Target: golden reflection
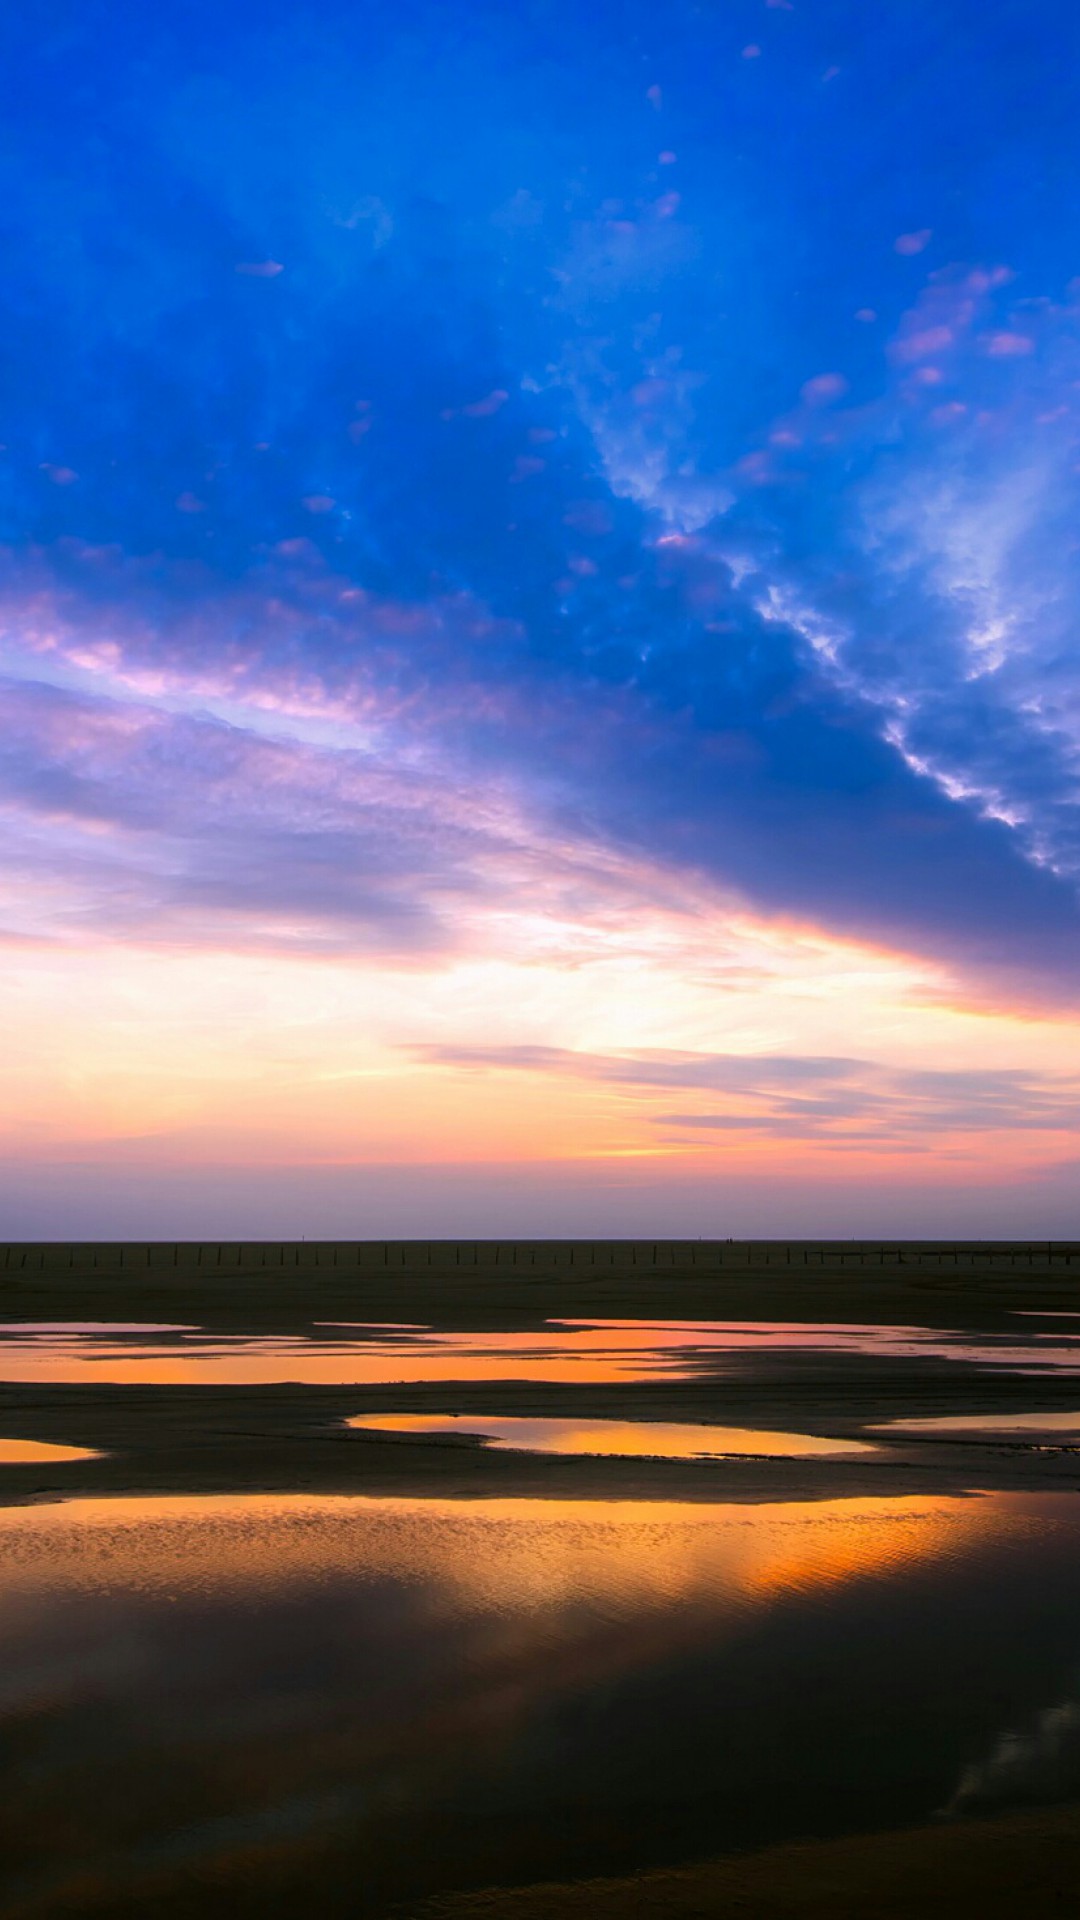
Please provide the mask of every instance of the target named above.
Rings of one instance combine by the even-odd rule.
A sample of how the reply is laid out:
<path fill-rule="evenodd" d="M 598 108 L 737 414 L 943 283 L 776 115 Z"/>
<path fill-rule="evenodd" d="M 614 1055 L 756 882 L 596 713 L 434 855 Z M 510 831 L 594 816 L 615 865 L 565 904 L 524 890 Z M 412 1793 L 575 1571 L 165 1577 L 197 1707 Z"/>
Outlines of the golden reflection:
<path fill-rule="evenodd" d="M 841 1454 L 875 1452 L 874 1446 L 855 1440 L 715 1425 L 600 1419 L 397 1413 L 377 1413 L 354 1416 L 345 1423 L 350 1427 L 367 1431 L 481 1438 L 496 1445 L 527 1451 L 577 1456 L 609 1456 L 690 1460 L 736 1454 L 763 1457 L 830 1457 Z"/>
<path fill-rule="evenodd" d="M 103 1457 L 99 1451 L 82 1447 L 20 1439 L 0 1439 L 0 1465 L 36 1463 L 58 1463 Z"/>
<path fill-rule="evenodd" d="M 945 1416 L 901 1418 L 875 1425 L 874 1431 L 883 1433 L 940 1435 L 944 1437 L 970 1436 L 974 1439 L 986 1434 L 1038 1438 L 1043 1435 L 1071 1436 L 1080 1439 L 1080 1409 L 1066 1411 L 980 1414 L 974 1413 Z"/>
<path fill-rule="evenodd" d="M 125 1330 L 0 1330 L 0 1379 L 14 1383 L 184 1385 L 374 1385 L 514 1381 L 529 1383 L 594 1385 L 691 1378 L 705 1366 L 714 1373 L 723 1369 L 724 1355 L 805 1351 L 929 1357 L 1030 1370 L 1080 1368 L 1080 1344 L 1062 1337 L 1052 1346 L 1039 1337 L 1025 1345 L 915 1327 L 789 1323 L 602 1320 L 554 1322 L 530 1331 L 447 1331 L 374 1325 L 364 1331 L 290 1336 L 233 1336 L 161 1331 L 154 1337 L 124 1336 Z"/>
<path fill-rule="evenodd" d="M 662 1370 L 667 1378 L 686 1378 L 688 1370 L 653 1359 L 645 1363 L 634 1354 L 568 1350 L 566 1341 L 548 1343 L 536 1336 L 504 1335 L 493 1348 L 476 1351 L 472 1338 L 430 1336 L 430 1342 L 333 1343 L 242 1340 L 194 1345 L 189 1348 L 74 1344 L 33 1349 L 29 1344 L 0 1343 L 0 1379 L 12 1383 L 151 1385 L 386 1385 L 461 1382 L 517 1382 L 589 1385 L 638 1381 Z"/>
<path fill-rule="evenodd" d="M 481 1501 L 278 1495 L 76 1499 L 45 1506 L 0 1508 L 1 1602 L 64 1591 L 125 1590 L 202 1593 L 286 1590 L 314 1580 L 395 1581 L 426 1590 L 432 1604 L 452 1612 L 555 1613 L 583 1604 L 636 1612 L 678 1604 L 706 1604 L 711 1612 L 760 1606 L 776 1598 L 871 1576 L 888 1576 L 925 1562 L 958 1557 L 1026 1523 L 1023 1497 L 996 1495 L 973 1497 L 911 1496 L 750 1505 L 509 1499 Z"/>

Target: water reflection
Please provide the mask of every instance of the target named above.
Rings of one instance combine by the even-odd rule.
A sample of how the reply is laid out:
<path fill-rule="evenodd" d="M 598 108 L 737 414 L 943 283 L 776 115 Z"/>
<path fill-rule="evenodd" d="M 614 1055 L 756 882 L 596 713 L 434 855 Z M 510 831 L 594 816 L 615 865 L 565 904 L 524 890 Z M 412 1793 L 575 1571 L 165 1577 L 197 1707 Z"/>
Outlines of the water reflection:
<path fill-rule="evenodd" d="M 22 1439 L 0 1438 L 0 1465 L 43 1463 L 49 1464 L 103 1457 L 98 1451 L 77 1446 L 73 1446 Z"/>
<path fill-rule="evenodd" d="M 532 1331 L 449 1331 L 396 1324 L 314 1327 L 311 1333 L 287 1335 L 233 1335 L 169 1327 L 9 1324 L 0 1335 L 0 1380 L 16 1383 L 223 1385 L 281 1384 L 368 1385 L 507 1381 L 586 1385 L 690 1379 L 703 1371 L 722 1372 L 728 1357 L 781 1352 L 934 1359 L 1029 1372 L 1080 1372 L 1080 1335 L 975 1335 L 914 1327 L 801 1323 L 612 1320 L 550 1322 Z"/>
<path fill-rule="evenodd" d="M 990 1751 L 1004 1719 L 1021 1725 L 1060 1692 L 1076 1658 L 1080 1520 L 1075 1496 L 985 1496 L 711 1507 L 653 1503 L 237 1498 L 75 1501 L 0 1511 L 0 1728 L 10 1772 L 0 1804 L 0 1849 L 28 1914 L 180 1913 L 197 1877 L 200 1914 L 277 1914 L 364 1915 L 437 1888 L 620 1870 L 794 1835 L 920 1819 L 947 1801 L 971 1756 Z"/>
<path fill-rule="evenodd" d="M 477 1439 L 513 1449 L 564 1455 L 683 1459 L 720 1458 L 732 1455 L 797 1458 L 873 1452 L 875 1447 L 856 1440 L 704 1424 L 596 1419 L 437 1414 L 382 1413 L 354 1416 L 345 1424 L 366 1431 Z"/>
<path fill-rule="evenodd" d="M 8 1321 L 1 1324 L 3 1333 L 13 1335 L 25 1334 L 44 1335 L 53 1338 L 86 1333 L 119 1336 L 133 1334 L 164 1334 L 198 1332 L 198 1327 L 190 1323 L 129 1322 L 83 1320 L 79 1321 Z"/>
<path fill-rule="evenodd" d="M 125 1586 L 205 1594 L 232 1589 L 266 1590 L 339 1575 L 360 1581 L 432 1582 L 459 1603 L 504 1612 L 537 1605 L 551 1612 L 583 1600 L 621 1608 L 705 1596 L 732 1599 L 824 1582 L 905 1567 L 945 1554 L 954 1558 L 968 1546 L 1015 1527 L 1015 1508 L 1005 1496 L 868 1498 L 756 1505 L 631 1501 L 496 1499 L 473 1502 L 438 1498 L 269 1495 L 69 1498 L 36 1508 L 0 1507 L 0 1626 L 12 1593 L 109 1592 Z"/>
<path fill-rule="evenodd" d="M 1080 1440 L 1080 1410 L 975 1414 L 901 1418 L 876 1425 L 873 1430 L 883 1434 L 919 1434 L 949 1436 L 969 1435 L 974 1438 L 996 1434 L 1018 1438 L 1054 1435 Z"/>

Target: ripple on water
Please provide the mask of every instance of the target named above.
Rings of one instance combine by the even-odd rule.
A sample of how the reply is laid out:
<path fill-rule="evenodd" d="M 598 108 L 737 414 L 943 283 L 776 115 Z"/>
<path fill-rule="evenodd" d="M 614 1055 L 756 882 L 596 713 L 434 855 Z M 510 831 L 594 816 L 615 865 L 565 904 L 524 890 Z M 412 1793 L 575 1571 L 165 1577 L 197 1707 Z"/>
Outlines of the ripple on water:
<path fill-rule="evenodd" d="M 338 1912 L 343 1885 L 378 1891 L 378 1913 L 450 1888 L 585 1876 L 929 1815 L 968 1782 L 972 1757 L 995 1756 L 1018 1711 L 1024 1725 L 1072 1685 L 1080 1588 L 1080 1502 L 1075 1495 L 873 1498 L 766 1504 L 224 1496 L 80 1499 L 0 1510 L 0 1733 L 33 1764 L 10 1768 L 0 1815 L 4 1868 L 20 1878 L 20 1909 L 50 1916 L 85 1906 L 85 1886 L 113 1911 L 186 1910 L 195 1871 L 207 1920 L 237 1912 Z"/>

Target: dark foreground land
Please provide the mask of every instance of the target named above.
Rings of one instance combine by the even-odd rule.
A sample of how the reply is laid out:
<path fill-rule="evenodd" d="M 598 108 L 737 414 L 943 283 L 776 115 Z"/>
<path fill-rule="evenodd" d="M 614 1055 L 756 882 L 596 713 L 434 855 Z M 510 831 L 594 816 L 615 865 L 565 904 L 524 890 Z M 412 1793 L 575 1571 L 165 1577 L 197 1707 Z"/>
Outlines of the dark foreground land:
<path fill-rule="evenodd" d="M 280 1328 L 318 1318 L 421 1321 L 444 1327 L 533 1326 L 546 1317 L 587 1316 L 848 1321 L 990 1328 L 1005 1326 L 1016 1309 L 1080 1311 L 1080 1241 L 1027 1243 L 638 1241 L 582 1241 L 20 1244 L 0 1245 L 0 1311 L 6 1318 L 161 1317 L 227 1326 Z"/>
<path fill-rule="evenodd" d="M 786 1846 L 669 1872 L 456 1895 L 411 1908 L 409 1920 L 729 1920 L 882 1920 L 1060 1920 L 1076 1912 L 1080 1885 L 1080 1808 L 1065 1806 L 983 1821 L 945 1824 L 812 1844 Z"/>

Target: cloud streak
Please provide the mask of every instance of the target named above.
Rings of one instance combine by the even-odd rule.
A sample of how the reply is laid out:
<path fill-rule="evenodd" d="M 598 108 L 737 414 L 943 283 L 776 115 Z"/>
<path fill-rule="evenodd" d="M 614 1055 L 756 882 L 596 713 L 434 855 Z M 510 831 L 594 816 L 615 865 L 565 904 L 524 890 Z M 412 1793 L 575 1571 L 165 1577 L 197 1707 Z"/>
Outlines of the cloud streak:
<path fill-rule="evenodd" d="M 676 1113 L 647 1111 L 651 1124 L 682 1136 L 696 1131 L 759 1134 L 775 1140 L 811 1140 L 843 1146 L 924 1141 L 929 1147 L 944 1135 L 1037 1133 L 1074 1134 L 1080 1127 L 1080 1075 L 1030 1072 L 1022 1069 L 909 1069 L 866 1059 L 771 1054 L 599 1055 L 541 1046 L 491 1048 L 442 1046 L 423 1049 L 423 1058 L 437 1065 L 483 1071 L 578 1077 L 632 1090 L 644 1096 L 673 1091 L 728 1095 L 735 1104 L 720 1112 L 709 1107 Z"/>

